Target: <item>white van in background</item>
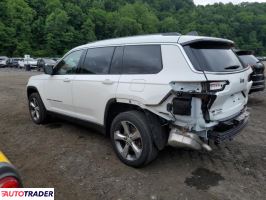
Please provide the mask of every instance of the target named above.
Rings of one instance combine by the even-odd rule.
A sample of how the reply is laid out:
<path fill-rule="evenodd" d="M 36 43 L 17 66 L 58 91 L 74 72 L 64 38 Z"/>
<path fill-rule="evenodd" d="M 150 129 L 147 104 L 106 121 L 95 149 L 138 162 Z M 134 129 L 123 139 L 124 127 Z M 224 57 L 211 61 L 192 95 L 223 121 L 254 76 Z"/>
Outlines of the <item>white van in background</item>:
<path fill-rule="evenodd" d="M 0 56 L 0 68 L 5 67 L 6 67 L 7 63 L 8 57 L 4 56 Z"/>
<path fill-rule="evenodd" d="M 37 67 L 37 60 L 34 60 L 36 59 L 30 57 L 30 55 L 24 55 L 24 58 L 18 62 L 19 66 L 19 68 L 25 68 L 25 65 L 30 65 L 31 70 L 32 69 L 36 69 Z"/>

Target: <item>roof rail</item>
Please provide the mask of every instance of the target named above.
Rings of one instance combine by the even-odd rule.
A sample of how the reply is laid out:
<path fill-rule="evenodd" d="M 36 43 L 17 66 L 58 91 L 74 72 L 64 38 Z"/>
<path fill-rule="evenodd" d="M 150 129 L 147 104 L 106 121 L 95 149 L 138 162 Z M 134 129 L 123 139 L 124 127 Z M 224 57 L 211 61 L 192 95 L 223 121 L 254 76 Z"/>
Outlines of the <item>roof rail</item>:
<path fill-rule="evenodd" d="M 194 36 L 199 36 L 199 33 L 196 31 L 192 31 L 188 33 L 185 35 Z"/>
<path fill-rule="evenodd" d="M 120 39 L 125 38 L 136 37 L 147 36 L 151 36 L 156 35 L 154 36 L 158 35 L 156 36 L 160 35 L 165 36 L 179 36 L 183 35 L 177 32 L 169 32 L 167 33 L 157 33 L 147 34 L 143 34 L 131 36 L 126 36 L 114 38 L 110 38 L 101 40 L 100 41 L 104 41 L 114 39 Z M 91 44 L 99 41 L 94 41 L 92 42 L 87 43 L 87 44 Z"/>
<path fill-rule="evenodd" d="M 161 35 L 166 36 L 179 36 L 183 35 L 177 32 L 169 32 L 167 33 L 161 33 Z"/>

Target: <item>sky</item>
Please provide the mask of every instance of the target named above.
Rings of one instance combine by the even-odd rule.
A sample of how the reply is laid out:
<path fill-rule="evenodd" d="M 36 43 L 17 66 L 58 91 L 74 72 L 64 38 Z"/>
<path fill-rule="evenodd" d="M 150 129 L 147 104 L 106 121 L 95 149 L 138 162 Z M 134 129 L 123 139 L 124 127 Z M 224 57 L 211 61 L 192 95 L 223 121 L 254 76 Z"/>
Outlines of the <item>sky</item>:
<path fill-rule="evenodd" d="M 218 2 L 227 3 L 232 2 L 234 4 L 238 4 L 242 2 L 258 2 L 260 3 L 265 2 L 266 4 L 266 0 L 194 0 L 194 3 L 197 5 L 202 5 L 213 4 Z"/>

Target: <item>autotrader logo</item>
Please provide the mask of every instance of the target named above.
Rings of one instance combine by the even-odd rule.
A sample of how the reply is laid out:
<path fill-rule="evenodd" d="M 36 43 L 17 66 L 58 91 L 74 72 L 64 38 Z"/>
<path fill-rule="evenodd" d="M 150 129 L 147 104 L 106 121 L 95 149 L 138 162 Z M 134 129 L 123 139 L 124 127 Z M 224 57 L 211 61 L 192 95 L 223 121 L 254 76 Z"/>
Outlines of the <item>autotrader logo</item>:
<path fill-rule="evenodd" d="M 54 200 L 54 188 L 12 188 L 6 189 L 2 188 L 4 189 L 0 189 L 0 199 L 3 200 L 44 200 Z"/>

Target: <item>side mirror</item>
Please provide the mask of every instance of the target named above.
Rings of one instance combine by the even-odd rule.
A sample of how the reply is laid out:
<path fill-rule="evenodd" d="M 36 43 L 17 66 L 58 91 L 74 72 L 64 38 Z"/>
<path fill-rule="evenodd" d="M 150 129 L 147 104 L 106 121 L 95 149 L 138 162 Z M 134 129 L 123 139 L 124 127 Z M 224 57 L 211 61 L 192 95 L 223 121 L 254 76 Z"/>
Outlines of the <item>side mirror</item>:
<path fill-rule="evenodd" d="M 46 74 L 53 75 L 53 66 L 49 65 L 45 65 L 44 68 L 44 73 Z"/>

